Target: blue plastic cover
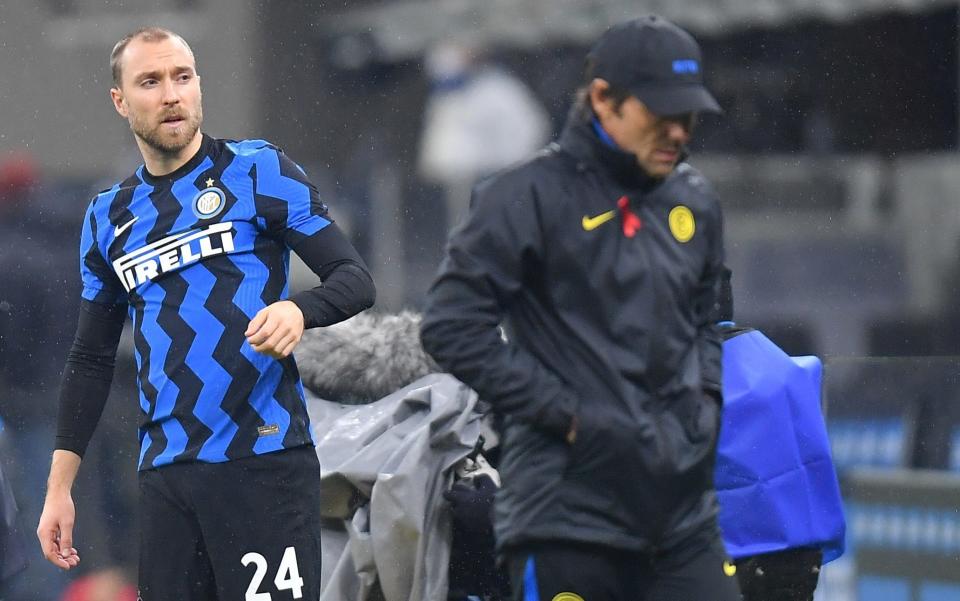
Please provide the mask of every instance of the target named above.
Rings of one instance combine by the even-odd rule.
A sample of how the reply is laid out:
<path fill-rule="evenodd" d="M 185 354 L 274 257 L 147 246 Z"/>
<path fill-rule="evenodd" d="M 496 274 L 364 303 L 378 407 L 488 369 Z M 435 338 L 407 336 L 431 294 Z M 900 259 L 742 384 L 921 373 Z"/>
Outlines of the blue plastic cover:
<path fill-rule="evenodd" d="M 800 547 L 821 547 L 825 563 L 842 555 L 844 548 L 845 521 L 840 491 L 821 408 L 822 363 L 816 356 L 790 357 L 759 331 L 751 330 L 726 340 L 723 347 L 723 379 L 724 405 L 716 470 L 716 484 L 720 505 L 719 521 L 728 554 L 736 558 Z"/>

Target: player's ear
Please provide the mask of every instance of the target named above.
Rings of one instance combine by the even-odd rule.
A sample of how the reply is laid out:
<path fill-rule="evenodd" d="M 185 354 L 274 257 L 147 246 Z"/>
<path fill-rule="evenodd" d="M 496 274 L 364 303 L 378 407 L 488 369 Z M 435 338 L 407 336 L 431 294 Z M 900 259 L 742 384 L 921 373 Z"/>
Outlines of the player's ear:
<path fill-rule="evenodd" d="M 614 100 L 610 94 L 610 86 L 609 82 L 601 78 L 594 78 L 590 83 L 588 87 L 588 98 L 595 114 L 602 119 L 614 112 Z"/>
<path fill-rule="evenodd" d="M 117 87 L 112 87 L 110 90 L 110 94 L 115 110 L 122 116 L 126 118 L 128 114 L 128 110 L 126 105 L 125 98 L 121 90 Z"/>

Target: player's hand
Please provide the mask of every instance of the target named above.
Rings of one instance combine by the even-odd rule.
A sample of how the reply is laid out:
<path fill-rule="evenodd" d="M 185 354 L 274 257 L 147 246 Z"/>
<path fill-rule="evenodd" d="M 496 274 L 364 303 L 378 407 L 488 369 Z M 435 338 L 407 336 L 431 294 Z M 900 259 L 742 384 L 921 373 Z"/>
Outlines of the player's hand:
<path fill-rule="evenodd" d="M 65 570 L 69 570 L 75 567 L 81 562 L 77 551 L 73 546 L 73 530 L 75 519 L 75 507 L 70 493 L 54 494 L 48 493 L 37 530 L 37 534 L 44 557 L 53 564 Z"/>
<path fill-rule="evenodd" d="M 296 304 L 290 301 L 279 301 L 268 306 L 258 312 L 250 322 L 245 334 L 249 343 L 255 351 L 279 359 L 289 356 L 301 339 L 304 331 L 304 318 L 301 310 Z"/>

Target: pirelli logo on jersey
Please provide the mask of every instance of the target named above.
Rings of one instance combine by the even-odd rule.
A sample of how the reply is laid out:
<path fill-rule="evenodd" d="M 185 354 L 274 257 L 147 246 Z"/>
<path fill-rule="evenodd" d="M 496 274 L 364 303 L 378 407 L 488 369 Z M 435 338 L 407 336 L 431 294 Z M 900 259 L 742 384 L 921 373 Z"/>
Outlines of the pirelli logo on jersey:
<path fill-rule="evenodd" d="M 235 251 L 232 222 L 222 222 L 197 230 L 190 230 L 169 236 L 124 255 L 113 262 L 113 268 L 128 292 L 146 282 L 205 258 Z"/>

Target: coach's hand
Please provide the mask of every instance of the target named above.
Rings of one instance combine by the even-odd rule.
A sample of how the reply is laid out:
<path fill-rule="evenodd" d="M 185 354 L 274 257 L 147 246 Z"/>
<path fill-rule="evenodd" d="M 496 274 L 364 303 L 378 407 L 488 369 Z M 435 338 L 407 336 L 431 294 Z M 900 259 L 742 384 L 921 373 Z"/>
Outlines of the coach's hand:
<path fill-rule="evenodd" d="M 67 493 L 48 493 L 37 531 L 44 557 L 53 564 L 65 570 L 73 569 L 81 562 L 77 550 L 73 548 L 72 533 L 75 520 L 75 508 L 71 495 Z"/>
<path fill-rule="evenodd" d="M 297 305 L 290 301 L 280 301 L 272 304 L 259 311 L 250 322 L 245 334 L 249 343 L 255 351 L 279 359 L 289 356 L 301 339 L 304 331 L 304 320 L 303 313 Z"/>

